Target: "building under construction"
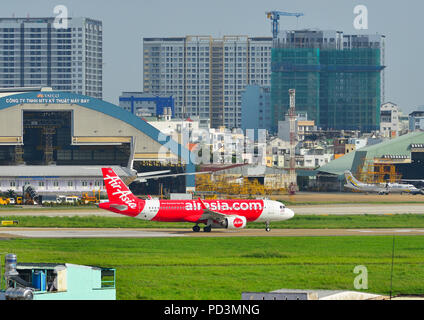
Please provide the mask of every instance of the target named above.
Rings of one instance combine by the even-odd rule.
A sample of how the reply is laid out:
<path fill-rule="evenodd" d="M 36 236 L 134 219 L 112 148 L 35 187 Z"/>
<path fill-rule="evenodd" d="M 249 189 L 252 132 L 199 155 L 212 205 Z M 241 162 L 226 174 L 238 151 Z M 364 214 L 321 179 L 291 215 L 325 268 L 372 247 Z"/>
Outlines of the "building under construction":
<path fill-rule="evenodd" d="M 271 80 L 271 106 L 274 122 L 274 130 L 278 128 L 278 121 L 284 120 L 289 104 L 289 98 L 286 93 L 290 89 L 296 89 L 296 111 L 306 111 L 309 119 L 314 120 L 317 126 L 325 129 L 370 131 L 379 129 L 380 121 L 380 105 L 384 98 L 384 73 L 385 37 L 381 35 L 346 35 L 338 31 L 298 30 L 281 32 L 279 38 L 274 39 L 272 51 Z"/>

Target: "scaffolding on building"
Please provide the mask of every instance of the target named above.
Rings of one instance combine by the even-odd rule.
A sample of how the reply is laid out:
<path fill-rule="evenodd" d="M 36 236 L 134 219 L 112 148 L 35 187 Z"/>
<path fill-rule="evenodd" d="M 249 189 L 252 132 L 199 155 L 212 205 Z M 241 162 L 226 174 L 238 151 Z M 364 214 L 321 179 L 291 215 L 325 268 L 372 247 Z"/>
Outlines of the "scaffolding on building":
<path fill-rule="evenodd" d="M 215 175 L 212 177 L 209 175 L 200 175 L 196 176 L 196 193 L 203 194 L 206 198 L 226 197 L 233 197 L 235 196 L 243 198 L 248 198 L 254 196 L 268 196 L 272 194 L 280 194 L 287 193 L 286 189 L 282 184 L 277 182 L 276 179 L 270 179 L 270 181 L 266 183 L 260 183 L 258 179 L 239 176 L 240 175 L 224 174 Z"/>
<path fill-rule="evenodd" d="M 385 68 L 382 64 L 381 49 L 372 47 L 341 49 L 335 46 L 316 46 L 306 41 L 297 43 L 282 43 L 273 47 L 271 57 L 271 104 L 274 120 L 274 128 L 278 128 L 278 121 L 283 121 L 289 104 L 285 93 L 291 88 L 296 89 L 296 107 L 298 111 L 306 111 L 310 120 L 315 120 L 316 125 L 325 129 L 334 129 L 359 130 L 367 132 L 379 129 L 382 82 L 382 72 Z"/>
<path fill-rule="evenodd" d="M 402 175 L 396 171 L 396 167 L 394 163 L 380 163 L 374 158 L 365 158 L 363 161 L 363 165 L 359 166 L 355 174 L 358 180 L 367 183 L 386 183 L 388 182 L 393 183 L 400 182 Z"/>

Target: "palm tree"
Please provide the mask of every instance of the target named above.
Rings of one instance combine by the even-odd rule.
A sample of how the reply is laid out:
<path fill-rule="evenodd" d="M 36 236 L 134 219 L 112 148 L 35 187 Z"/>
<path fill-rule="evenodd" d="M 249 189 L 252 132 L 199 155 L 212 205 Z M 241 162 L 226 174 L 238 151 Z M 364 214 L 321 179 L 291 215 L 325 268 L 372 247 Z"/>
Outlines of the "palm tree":
<path fill-rule="evenodd" d="M 7 189 L 6 195 L 8 198 L 12 198 L 16 199 L 17 196 L 15 191 L 11 189 L 9 189 L 8 191 Z"/>

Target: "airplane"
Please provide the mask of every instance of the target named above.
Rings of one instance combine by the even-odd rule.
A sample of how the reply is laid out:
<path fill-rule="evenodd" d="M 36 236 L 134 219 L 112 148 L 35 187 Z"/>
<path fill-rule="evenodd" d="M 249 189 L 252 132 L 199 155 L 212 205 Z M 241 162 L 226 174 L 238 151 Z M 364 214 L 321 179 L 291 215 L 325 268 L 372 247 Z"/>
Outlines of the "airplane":
<path fill-rule="evenodd" d="M 392 183 L 388 183 L 370 184 L 359 181 L 354 177 L 350 171 L 347 170 L 344 172 L 347 184 L 343 185 L 347 188 L 363 192 L 375 192 L 379 194 L 400 193 L 423 194 L 423 191 L 417 188 L 413 184 Z"/>
<path fill-rule="evenodd" d="M 269 224 L 273 221 L 281 221 L 290 219 L 294 216 L 294 212 L 278 201 L 268 200 L 224 199 L 226 200 L 202 200 L 199 198 L 196 200 L 164 200 L 154 199 L 150 197 L 145 201 L 134 196 L 127 186 L 115 172 L 110 168 L 102 168 L 102 172 L 106 189 L 108 196 L 108 201 L 99 203 L 99 208 L 127 216 L 145 220 L 168 222 L 183 222 L 194 223 L 193 232 L 200 232 L 199 223 L 205 224 L 204 232 L 210 232 L 213 228 L 240 229 L 244 228 L 248 222 L 265 222 L 265 231 L 270 232 Z"/>

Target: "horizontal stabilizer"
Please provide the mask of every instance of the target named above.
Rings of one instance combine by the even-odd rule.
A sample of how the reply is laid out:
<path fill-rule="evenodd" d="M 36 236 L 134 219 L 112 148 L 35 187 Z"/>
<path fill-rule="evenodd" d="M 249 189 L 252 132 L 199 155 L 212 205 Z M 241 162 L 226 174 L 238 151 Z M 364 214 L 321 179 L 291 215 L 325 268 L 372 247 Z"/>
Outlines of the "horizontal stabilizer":
<path fill-rule="evenodd" d="M 111 207 L 121 211 L 124 211 L 128 209 L 128 206 L 121 204 L 110 204 L 110 208 Z"/>

